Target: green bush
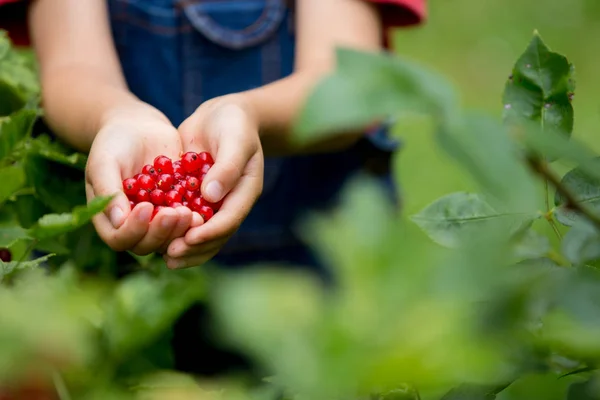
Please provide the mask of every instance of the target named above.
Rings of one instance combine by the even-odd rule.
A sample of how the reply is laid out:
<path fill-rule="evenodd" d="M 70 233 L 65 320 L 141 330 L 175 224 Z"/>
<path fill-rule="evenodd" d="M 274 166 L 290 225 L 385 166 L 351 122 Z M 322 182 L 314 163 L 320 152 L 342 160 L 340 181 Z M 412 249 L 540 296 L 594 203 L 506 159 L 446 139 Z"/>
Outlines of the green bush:
<path fill-rule="evenodd" d="M 85 206 L 82 173 L 86 158 L 49 139 L 40 123 L 39 94 L 32 65 L 12 51 L 5 36 L 0 41 L 0 157 L 1 199 L 0 247 L 10 248 L 15 259 L 0 266 L 0 388 L 41 388 L 61 399 L 265 399 L 326 400 L 340 399 L 521 400 L 600 400 L 600 381 L 595 369 L 600 357 L 600 214 L 600 172 L 597 155 L 570 136 L 573 126 L 574 69 L 565 57 L 550 50 L 536 33 L 507 80 L 503 97 L 504 121 L 462 109 L 453 87 L 442 76 L 398 56 L 369 54 L 343 49 L 338 50 L 338 70 L 318 85 L 298 121 L 297 141 L 309 141 L 340 128 L 352 128 L 390 117 L 429 119 L 438 145 L 479 184 L 480 193 L 449 193 L 413 216 L 398 215 L 386 200 L 381 188 L 365 177 L 357 177 L 347 186 L 341 205 L 330 213 L 310 216 L 299 230 L 335 272 L 337 287 L 326 291 L 310 276 L 263 267 L 245 271 L 207 273 L 207 267 L 168 272 L 159 258 L 115 254 L 98 239 L 89 221 L 111 199 L 101 199 Z M 208 382 L 171 371 L 168 337 L 173 322 L 192 302 L 206 300 L 216 314 L 221 338 L 249 354 L 269 374 L 261 387 L 249 387 L 234 376 Z M 560 159 L 574 168 L 562 178 L 553 171 L 552 163 Z M 554 237 L 544 236 L 541 224 L 550 224 Z M 50 254 L 35 259 L 39 251 Z"/>

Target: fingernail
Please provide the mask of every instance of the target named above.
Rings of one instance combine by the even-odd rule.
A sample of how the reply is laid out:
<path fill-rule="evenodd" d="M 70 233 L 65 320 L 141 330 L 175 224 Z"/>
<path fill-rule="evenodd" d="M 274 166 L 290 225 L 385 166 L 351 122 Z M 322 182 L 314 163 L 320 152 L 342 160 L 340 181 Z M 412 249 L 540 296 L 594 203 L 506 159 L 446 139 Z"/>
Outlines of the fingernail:
<path fill-rule="evenodd" d="M 114 206 L 111 210 L 109 215 L 110 219 L 111 222 L 114 228 L 118 228 L 121 225 L 123 216 L 124 214 L 121 208 Z"/>
<path fill-rule="evenodd" d="M 147 207 L 144 207 L 140 212 L 139 217 L 138 217 L 140 221 L 145 222 L 149 221 L 151 216 L 152 211 L 153 210 Z"/>
<path fill-rule="evenodd" d="M 219 181 L 213 181 L 209 182 L 206 188 L 206 193 L 209 198 L 215 202 L 220 200 L 223 194 L 223 188 Z"/>

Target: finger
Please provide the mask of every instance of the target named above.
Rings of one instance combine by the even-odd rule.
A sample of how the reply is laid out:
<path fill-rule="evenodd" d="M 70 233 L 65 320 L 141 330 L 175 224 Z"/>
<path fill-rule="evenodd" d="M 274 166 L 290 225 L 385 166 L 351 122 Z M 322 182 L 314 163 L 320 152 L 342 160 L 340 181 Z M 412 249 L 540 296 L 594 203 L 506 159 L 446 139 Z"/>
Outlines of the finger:
<path fill-rule="evenodd" d="M 191 228 L 186 234 L 184 238 L 188 245 L 195 245 L 213 240 L 230 236 L 237 230 L 258 198 L 262 190 L 262 154 L 258 153 L 248 164 L 249 173 L 243 176 L 236 187 L 226 197 L 221 209 L 206 223 L 198 227 Z M 254 172 L 258 170 L 261 171 L 259 175 Z"/>
<path fill-rule="evenodd" d="M 218 202 L 235 187 L 237 183 L 246 170 L 246 167 L 251 158 L 259 151 L 257 141 L 253 139 L 258 133 L 249 131 L 247 120 L 242 114 L 237 118 L 235 112 L 224 118 L 219 120 L 219 124 L 214 124 L 214 129 L 219 129 L 217 150 L 215 156 L 215 162 L 208 172 L 203 181 L 201 189 L 203 197 L 209 201 L 214 203 Z"/>
<path fill-rule="evenodd" d="M 148 230 L 150 221 L 154 207 L 149 203 L 139 203 L 134 209 L 130 211 L 129 203 L 125 205 L 128 214 L 121 226 L 116 230 L 106 214 L 100 213 L 93 217 L 92 221 L 101 239 L 115 251 L 123 251 L 131 249 L 140 241 L 141 241 Z M 92 186 L 86 183 L 86 192 L 88 199 L 93 199 L 95 196 Z"/>
<path fill-rule="evenodd" d="M 175 240 L 183 237 L 191 225 L 193 217 L 193 213 L 186 207 L 178 207 L 174 209 L 178 216 L 177 223 L 172 231 L 170 236 L 163 244 L 158 251 L 163 254 L 167 252 L 168 246 Z"/>
<path fill-rule="evenodd" d="M 132 248 L 132 252 L 138 255 L 146 255 L 155 252 L 169 240 L 173 231 L 178 223 L 179 214 L 174 209 L 168 208 L 162 208 L 155 216 L 151 223 L 147 232 L 141 240 Z"/>
<path fill-rule="evenodd" d="M 105 208 L 104 212 L 110 222 L 115 229 L 120 227 L 124 222 L 130 209 L 129 201 L 124 192 L 122 186 L 122 176 L 117 162 L 111 158 L 98 161 L 98 157 L 88 160 L 88 164 L 86 167 L 86 182 L 90 185 L 93 190 L 93 197 L 108 196 L 115 196 L 108 206 Z M 88 195 L 88 201 L 91 200 Z"/>
<path fill-rule="evenodd" d="M 172 258 L 181 258 L 199 255 L 199 254 L 208 252 L 222 248 L 226 243 L 230 237 L 230 236 L 196 245 L 190 245 L 182 238 L 177 239 L 172 242 L 167 249 L 166 255 Z"/>
<path fill-rule="evenodd" d="M 162 257 L 166 261 L 167 268 L 172 269 L 180 269 L 193 267 L 200 266 L 204 264 L 210 260 L 217 254 L 219 250 L 218 249 L 192 257 L 182 258 L 173 258 L 166 255 Z"/>

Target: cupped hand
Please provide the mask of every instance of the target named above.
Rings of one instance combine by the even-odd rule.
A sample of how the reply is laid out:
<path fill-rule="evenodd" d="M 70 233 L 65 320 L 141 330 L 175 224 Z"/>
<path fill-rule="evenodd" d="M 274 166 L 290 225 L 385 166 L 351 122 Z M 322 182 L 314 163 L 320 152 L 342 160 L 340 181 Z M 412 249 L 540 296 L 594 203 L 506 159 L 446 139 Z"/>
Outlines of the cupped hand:
<path fill-rule="evenodd" d="M 166 118 L 154 112 L 135 111 L 108 118 L 96 136 L 91 148 L 86 169 L 86 191 L 88 202 L 97 196 L 115 196 L 104 212 L 94 216 L 93 223 L 100 237 L 112 248 L 117 251 L 129 250 L 138 255 L 146 255 L 157 251 L 165 252 L 168 246 L 174 239 L 183 237 L 191 225 L 193 216 L 191 211 L 184 207 L 162 209 L 152 218 L 154 207 L 150 202 L 140 203 L 132 210 L 128 199 L 123 191 L 122 181 L 138 173 L 145 164 L 151 164 L 156 156 L 163 155 L 177 159 L 182 151 L 182 146 L 179 134 Z"/>
<path fill-rule="evenodd" d="M 182 268 L 200 265 L 214 257 L 231 236 L 235 233 L 248 214 L 262 192 L 263 182 L 264 159 L 258 131 L 258 125 L 249 107 L 237 95 L 231 95 L 209 101 L 201 105 L 179 128 L 184 152 L 191 151 L 198 152 L 207 151 L 214 157 L 215 163 L 204 178 L 201 188 L 201 194 L 207 201 L 215 203 L 225 199 L 220 210 L 204 224 L 195 214 L 193 224 L 184 237 L 173 240 L 168 248 L 164 258 L 169 268 Z"/>

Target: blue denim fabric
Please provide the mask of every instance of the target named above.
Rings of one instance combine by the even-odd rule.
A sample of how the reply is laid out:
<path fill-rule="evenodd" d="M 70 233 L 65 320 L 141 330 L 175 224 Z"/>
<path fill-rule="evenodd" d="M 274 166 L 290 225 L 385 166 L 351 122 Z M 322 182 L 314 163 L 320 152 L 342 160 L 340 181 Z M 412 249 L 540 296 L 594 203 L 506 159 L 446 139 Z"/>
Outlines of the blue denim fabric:
<path fill-rule="evenodd" d="M 294 8 L 284 0 L 108 0 L 115 43 L 130 90 L 141 99 L 157 107 L 177 126 L 204 101 L 223 95 L 256 88 L 292 74 L 294 59 Z M 320 210 L 334 204 L 340 190 L 349 177 L 363 168 L 366 148 L 370 147 L 384 155 L 396 149 L 398 144 L 389 138 L 383 128 L 349 150 L 331 154 L 266 159 L 263 194 L 239 230 L 215 259 L 219 264 L 233 266 L 257 262 L 280 262 L 318 264 L 294 232 L 297 221 L 312 210 Z M 389 186 L 391 181 L 388 175 L 383 174 L 380 181 Z"/>

